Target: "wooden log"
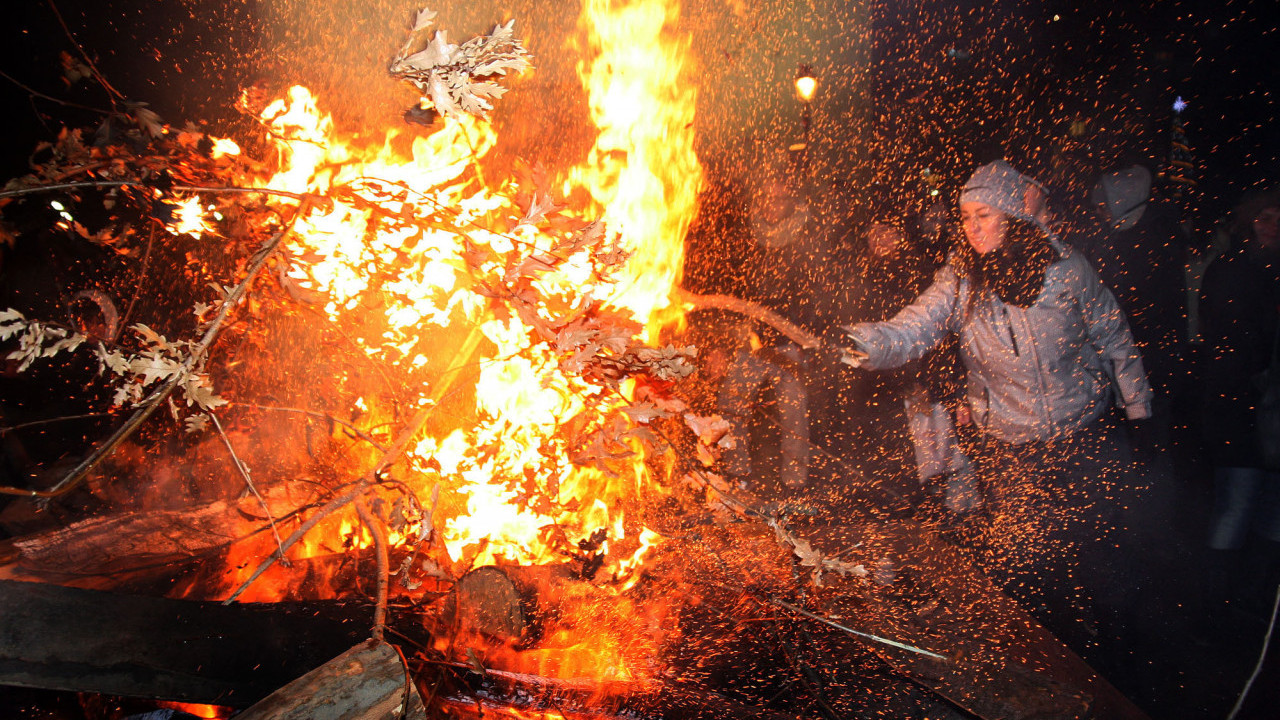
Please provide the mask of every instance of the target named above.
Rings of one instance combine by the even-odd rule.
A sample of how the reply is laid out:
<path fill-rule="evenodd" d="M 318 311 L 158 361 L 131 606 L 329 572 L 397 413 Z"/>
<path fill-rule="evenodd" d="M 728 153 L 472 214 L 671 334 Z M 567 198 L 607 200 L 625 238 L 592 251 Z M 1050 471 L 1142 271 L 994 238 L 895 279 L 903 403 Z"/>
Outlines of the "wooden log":
<path fill-rule="evenodd" d="M 422 700 L 396 649 L 386 643 L 370 640 L 354 647 L 278 690 L 237 716 L 237 720 L 425 720 L 427 716 Z"/>
<path fill-rule="evenodd" d="M 76 576 L 95 576 L 120 574 L 198 558 L 262 528 L 266 523 L 263 507 L 255 497 L 247 496 L 235 501 L 220 501 L 192 508 L 124 513 L 84 520 L 56 530 L 9 540 L 0 555 L 27 572 Z M 279 517 L 315 501 L 314 487 L 298 484 L 274 488 L 263 495 L 273 516 Z"/>
<path fill-rule="evenodd" d="M 368 637 L 371 610 L 367 605 L 326 602 L 226 606 L 216 602 L 197 602 L 122 595 L 36 583 L 0 581 L 0 684 L 28 687 L 245 707 Z M 415 623 L 397 623 L 409 631 Z"/>
<path fill-rule="evenodd" d="M 573 576 L 567 565 L 486 567 L 475 568 L 459 579 L 443 602 L 441 614 L 442 631 L 450 634 L 479 635 L 516 647 L 530 647 L 539 641 L 560 614 L 560 600 L 567 595 L 563 591 L 570 586 L 580 587 L 587 584 Z"/>

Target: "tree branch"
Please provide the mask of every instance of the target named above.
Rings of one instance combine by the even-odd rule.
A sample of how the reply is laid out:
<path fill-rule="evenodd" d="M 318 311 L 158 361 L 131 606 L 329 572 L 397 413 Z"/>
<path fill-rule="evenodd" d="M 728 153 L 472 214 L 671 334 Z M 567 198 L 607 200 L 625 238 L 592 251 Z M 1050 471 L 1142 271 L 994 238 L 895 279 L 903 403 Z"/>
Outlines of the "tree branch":
<path fill-rule="evenodd" d="M 711 308 L 727 310 L 748 316 L 777 330 L 785 336 L 805 349 L 813 349 L 823 346 L 823 341 L 820 337 L 793 323 L 767 307 L 754 302 L 726 295 L 700 295 L 677 289 L 676 293 L 679 300 L 702 308 Z"/>
<path fill-rule="evenodd" d="M 358 500 L 356 504 L 357 513 L 372 535 L 374 542 L 377 567 L 376 602 L 371 636 L 374 641 L 383 641 L 385 633 L 389 576 L 389 564 L 387 539 L 381 526 L 366 506 L 363 500 Z"/>
<path fill-rule="evenodd" d="M 180 369 L 162 385 L 154 390 L 140 403 L 132 416 L 88 456 L 82 460 L 51 489 L 42 491 L 0 485 L 0 494 L 45 498 L 54 498 L 70 492 L 81 482 L 88 472 L 109 455 L 142 425 L 202 359 L 217 336 L 231 311 L 247 293 L 249 287 L 281 242 L 292 230 L 299 218 L 310 209 L 310 199 L 304 199 L 287 226 L 267 241 L 257 254 L 246 275 L 222 303 L 218 314 L 210 324 L 205 334 L 186 359 Z"/>
<path fill-rule="evenodd" d="M 259 502 L 263 509 L 277 545 L 280 561 L 287 566 L 288 562 L 284 555 L 276 522 L 267 503 L 257 489 L 252 480 L 248 469 L 244 462 L 240 460 L 215 413 L 207 412 L 231 457 L 233 462 L 249 489 Z"/>

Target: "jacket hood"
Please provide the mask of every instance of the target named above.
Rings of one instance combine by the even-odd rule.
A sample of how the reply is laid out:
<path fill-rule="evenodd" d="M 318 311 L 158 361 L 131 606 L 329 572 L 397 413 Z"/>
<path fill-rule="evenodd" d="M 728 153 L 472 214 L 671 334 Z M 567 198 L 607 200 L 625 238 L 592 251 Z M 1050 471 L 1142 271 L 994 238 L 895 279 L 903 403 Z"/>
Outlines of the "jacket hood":
<path fill-rule="evenodd" d="M 1152 175 L 1148 169 L 1138 164 L 1128 168 L 1103 175 L 1093 189 L 1091 199 L 1095 205 L 1102 207 L 1109 226 L 1114 230 L 1124 230 L 1133 227 L 1141 217 L 1149 200 L 1152 183 Z"/>

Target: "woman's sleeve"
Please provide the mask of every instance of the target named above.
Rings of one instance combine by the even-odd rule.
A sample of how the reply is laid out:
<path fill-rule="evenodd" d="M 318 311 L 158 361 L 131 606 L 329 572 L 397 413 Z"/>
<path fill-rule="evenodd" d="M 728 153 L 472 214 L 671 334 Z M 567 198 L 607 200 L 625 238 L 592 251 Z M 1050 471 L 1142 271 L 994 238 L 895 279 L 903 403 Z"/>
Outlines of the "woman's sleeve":
<path fill-rule="evenodd" d="M 1117 402 L 1130 420 L 1150 418 L 1153 393 L 1146 375 L 1140 353 L 1134 344 L 1128 321 L 1111 291 L 1103 285 L 1096 271 L 1077 253 L 1076 267 L 1081 283 L 1080 306 L 1089 340 L 1108 364 L 1119 393 Z"/>
<path fill-rule="evenodd" d="M 922 357 L 946 336 L 957 300 L 958 278 L 949 264 L 937 271 L 933 282 L 916 300 L 887 321 L 872 323 L 858 323 L 844 328 L 860 350 L 869 356 L 861 365 L 874 370 L 895 368 Z"/>

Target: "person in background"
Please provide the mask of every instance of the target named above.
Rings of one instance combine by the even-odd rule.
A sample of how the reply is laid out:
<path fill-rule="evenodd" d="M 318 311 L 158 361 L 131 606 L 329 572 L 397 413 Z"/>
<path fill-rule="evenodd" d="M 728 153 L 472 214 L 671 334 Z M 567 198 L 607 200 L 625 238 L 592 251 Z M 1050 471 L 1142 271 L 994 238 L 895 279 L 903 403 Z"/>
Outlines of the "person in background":
<path fill-rule="evenodd" d="M 1169 400 L 1180 376 L 1186 323 L 1185 260 L 1189 241 L 1173 207 L 1153 201 L 1151 197 L 1152 173 L 1140 164 L 1102 174 L 1092 191 L 1091 198 L 1105 229 L 1104 236 L 1094 250 L 1092 259 L 1102 280 L 1112 291 L 1128 319 L 1151 383 L 1156 391 L 1157 419 L 1166 423 Z"/>
<path fill-rule="evenodd" d="M 1213 550 L 1233 551 L 1216 564 L 1222 569 L 1235 564 L 1274 564 L 1280 552 L 1280 467 L 1268 467 L 1262 454 L 1255 414 L 1262 394 L 1258 376 L 1271 365 L 1277 349 L 1280 296 L 1280 189 L 1248 194 L 1233 212 L 1229 232 L 1232 244 L 1206 269 L 1201 290 L 1200 314 L 1206 351 L 1202 376 L 1204 442 L 1213 471 L 1216 496 L 1209 529 L 1208 544 Z M 1260 593 L 1273 584 L 1261 573 L 1240 566 L 1227 573 L 1246 576 Z M 1254 557 L 1248 560 L 1241 552 L 1252 530 L 1258 534 L 1260 543 L 1247 548 Z"/>
<path fill-rule="evenodd" d="M 1094 636 L 1108 636 L 1100 624 L 1118 619 L 1134 578 L 1124 577 L 1115 540 L 1101 541 L 1119 524 L 1136 484 L 1127 439 L 1115 422 L 1116 407 L 1132 422 L 1150 418 L 1152 391 L 1123 311 L 1082 255 L 1047 232 L 1043 188 L 1002 160 L 977 168 L 958 199 L 964 238 L 929 286 L 915 301 L 886 322 L 858 323 L 845 328 L 855 347 L 849 361 L 874 370 L 896 367 L 920 358 L 951 334 L 956 334 L 967 383 L 961 420 L 973 423 L 978 439 L 973 447 L 988 517 L 974 541 L 980 563 L 992 578 L 1063 639 L 1083 650 Z"/>
<path fill-rule="evenodd" d="M 953 379 L 957 363 L 954 344 L 948 341 L 919 359 L 889 370 L 862 374 L 845 385 L 854 391 L 839 399 L 839 407 L 852 427 L 847 443 L 874 456 L 867 473 L 895 486 L 897 494 L 914 506 L 921 504 L 916 497 L 922 488 L 936 496 L 952 511 L 967 510 L 970 505 L 952 485 L 953 475 L 968 477 L 970 466 L 959 446 L 949 411 L 942 401 L 956 394 Z M 850 258 L 839 263 L 841 267 L 852 267 L 857 273 L 844 281 L 843 322 L 875 322 L 887 320 L 914 300 L 927 287 L 935 267 L 918 241 L 914 242 L 904 228 L 903 216 L 883 212 L 880 218 L 865 227 L 853 245 Z"/>
<path fill-rule="evenodd" d="M 799 489 L 808 485 L 811 459 L 812 391 L 800 347 L 778 333 L 756 329 L 744 318 L 725 326 L 726 346 L 716 394 L 716 410 L 731 422 L 738 446 L 725 454 L 725 471 L 739 482 L 748 485 L 775 478 L 784 489 Z M 826 238 L 812 213 L 807 198 L 796 188 L 777 177 L 766 178 L 753 188 L 748 217 L 753 249 L 745 264 L 743 297 L 775 312 L 801 328 L 812 330 L 826 305 L 822 285 L 831 260 Z"/>

